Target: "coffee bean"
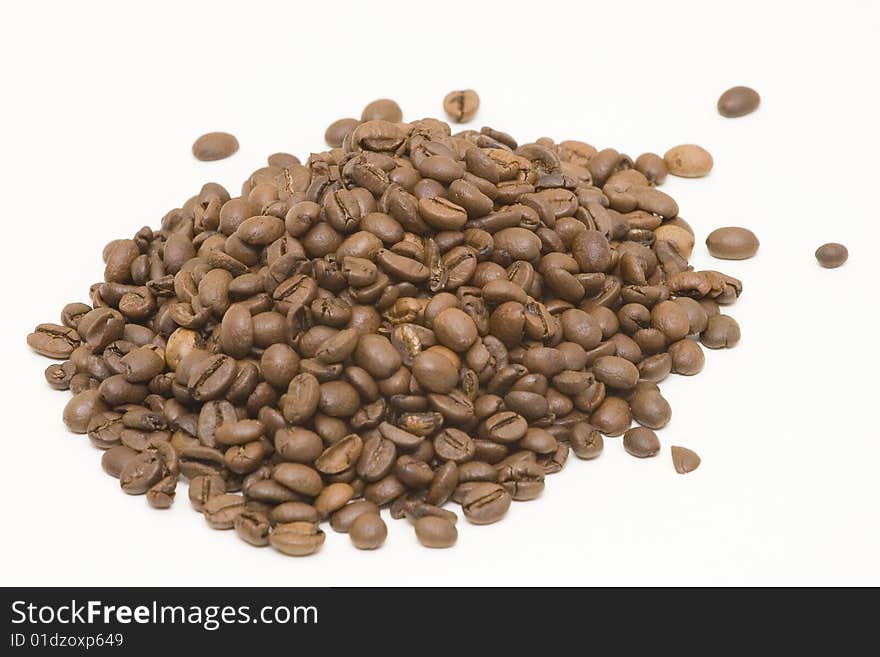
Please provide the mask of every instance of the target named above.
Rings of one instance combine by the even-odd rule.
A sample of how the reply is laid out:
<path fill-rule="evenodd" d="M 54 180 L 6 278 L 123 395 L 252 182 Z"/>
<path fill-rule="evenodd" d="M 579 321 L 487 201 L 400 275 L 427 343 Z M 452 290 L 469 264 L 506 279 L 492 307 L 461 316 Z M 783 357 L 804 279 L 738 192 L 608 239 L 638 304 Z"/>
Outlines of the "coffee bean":
<path fill-rule="evenodd" d="M 738 324 L 731 316 L 718 314 L 708 318 L 706 327 L 700 335 L 700 342 L 707 347 L 714 349 L 734 347 L 740 341 L 740 329 Z"/>
<path fill-rule="evenodd" d="M 74 392 L 63 414 L 67 425 L 107 452 L 101 463 L 127 493 L 144 495 L 156 509 L 172 505 L 179 473 L 190 479 L 189 498 L 213 527 L 235 530 L 244 541 L 294 554 L 313 553 L 325 540 L 318 523 L 326 519 L 361 548 L 377 548 L 387 532 L 378 507 L 389 504 L 392 518 L 409 518 L 424 544 L 454 544 L 456 514 L 440 506 L 452 499 L 476 525 L 494 522 L 505 514 L 512 500 L 532 500 L 542 493 L 546 475 L 561 471 L 572 449 L 579 458 L 594 459 L 603 451 L 603 436 L 629 435 L 624 445 L 669 422 L 672 411 L 656 385 L 671 373 L 696 374 L 704 365 L 703 349 L 733 346 L 740 337 L 737 322 L 719 310 L 739 297 L 743 283 L 724 273 L 689 266 L 695 235 L 672 198 L 658 189 L 668 174 L 703 175 L 711 169 L 711 155 L 694 145 L 672 149 L 665 158 L 645 152 L 635 161 L 615 149 L 544 138 L 520 146 L 512 136 L 491 127 L 457 133 L 437 118 L 403 123 L 398 104 L 386 99 L 370 103 L 359 120 L 339 119 L 324 134 L 332 149 L 301 160 L 285 152 L 274 153 L 232 194 L 211 182 L 162 218 L 161 226 L 108 242 L 103 251 L 104 279 L 90 288 L 90 304 L 67 304 L 58 324 L 41 324 L 27 341 L 36 351 L 66 361 L 45 370 L 49 385 Z M 472 118 L 478 99 L 468 90 L 451 94 L 444 105 L 458 121 Z M 739 233 L 718 247 L 740 258 L 746 242 Z"/>
<path fill-rule="evenodd" d="M 713 159 L 710 153 L 698 145 L 690 144 L 684 144 L 669 149 L 665 154 L 663 159 L 670 173 L 676 176 L 692 178 L 707 176 L 713 166 Z"/>
<path fill-rule="evenodd" d="M 417 538 L 423 546 L 431 548 L 448 548 L 453 546 L 456 542 L 458 537 L 458 533 L 455 525 L 442 518 L 431 516 L 423 516 L 416 521 L 414 526 Z"/>
<path fill-rule="evenodd" d="M 699 467 L 701 460 L 697 454 L 688 448 L 677 446 L 672 446 L 671 450 L 674 468 L 680 474 L 685 474 L 691 472 Z"/>
<path fill-rule="evenodd" d="M 61 359 L 68 358 L 81 343 L 79 335 L 74 329 L 56 324 L 39 324 L 27 338 L 28 345 L 36 352 L 50 358 Z"/>
<path fill-rule="evenodd" d="M 264 513 L 246 510 L 234 517 L 233 524 L 234 528 L 240 538 L 251 545 L 259 547 L 265 546 L 269 544 L 270 523 L 268 518 Z"/>
<path fill-rule="evenodd" d="M 315 553 L 324 544 L 325 534 L 314 522 L 290 522 L 276 525 L 269 535 L 269 543 L 276 549 L 284 554 L 291 556 L 305 556 Z"/>
<path fill-rule="evenodd" d="M 660 446 L 659 440 L 653 430 L 643 427 L 636 427 L 625 431 L 623 439 L 623 444 L 626 451 L 630 454 L 637 457 L 642 458 L 650 457 L 655 455 L 659 452 Z"/>
<path fill-rule="evenodd" d="M 327 144 L 334 148 L 339 148 L 343 143 L 346 137 L 356 128 L 359 123 L 358 119 L 348 118 L 343 118 L 333 122 L 326 130 L 324 137 Z"/>
<path fill-rule="evenodd" d="M 842 266 L 848 258 L 848 250 L 844 245 L 836 243 L 828 243 L 819 247 L 815 253 L 815 257 L 821 266 L 827 268 L 836 268 Z"/>
<path fill-rule="evenodd" d="M 76 365 L 71 361 L 66 361 L 61 364 L 54 364 L 47 367 L 44 373 L 46 381 L 53 389 L 60 390 L 66 390 L 70 388 L 70 384 L 72 379 L 76 373 Z"/>
<path fill-rule="evenodd" d="M 202 135 L 193 143 L 192 150 L 194 156 L 198 159 L 204 161 L 211 161 L 223 159 L 228 157 L 235 153 L 239 148 L 239 144 L 237 140 L 233 135 L 223 132 L 213 132 Z"/>
<path fill-rule="evenodd" d="M 209 499 L 215 496 L 225 494 L 227 489 L 225 480 L 221 476 L 214 474 L 206 474 L 204 475 L 197 475 L 190 480 L 188 494 L 191 503 L 194 509 L 198 511 L 202 511 Z"/>
<path fill-rule="evenodd" d="M 706 240 L 707 246 L 711 255 L 717 258 L 739 260 L 751 258 L 756 254 L 759 247 L 759 242 L 756 236 L 748 229 L 736 227 L 717 228 L 710 233 Z"/>
<path fill-rule="evenodd" d="M 443 103 L 444 110 L 450 119 L 458 123 L 462 123 L 469 122 L 474 116 L 478 110 L 480 101 L 479 97 L 475 91 L 471 89 L 450 91 L 445 97 Z"/>
<path fill-rule="evenodd" d="M 757 109 L 760 103 L 760 96 L 756 91 L 748 87 L 742 86 L 735 86 L 724 92 L 719 98 L 717 105 L 718 112 L 723 116 L 730 118 L 740 117 L 750 113 Z"/>
<path fill-rule="evenodd" d="M 377 513 L 361 513 L 354 520 L 350 526 L 349 533 L 352 542 L 355 547 L 362 550 L 371 550 L 379 548 L 384 542 L 387 536 L 387 527 L 385 523 Z"/>
<path fill-rule="evenodd" d="M 511 503 L 511 496 L 502 486 L 492 483 L 476 482 L 462 499 L 462 508 L 466 518 L 474 524 L 489 524 L 499 521 L 507 512 Z"/>
<path fill-rule="evenodd" d="M 583 459 L 592 459 L 597 457 L 602 453 L 604 446 L 604 441 L 599 430 L 584 422 L 578 422 L 571 428 L 570 441 L 571 447 L 577 457 Z"/>
<path fill-rule="evenodd" d="M 345 533 L 349 532 L 351 527 L 356 519 L 362 514 L 375 515 L 379 515 L 379 507 L 375 504 L 367 500 L 358 500 L 347 504 L 336 511 L 331 517 L 330 523 L 332 528 L 336 531 L 341 533 Z"/>

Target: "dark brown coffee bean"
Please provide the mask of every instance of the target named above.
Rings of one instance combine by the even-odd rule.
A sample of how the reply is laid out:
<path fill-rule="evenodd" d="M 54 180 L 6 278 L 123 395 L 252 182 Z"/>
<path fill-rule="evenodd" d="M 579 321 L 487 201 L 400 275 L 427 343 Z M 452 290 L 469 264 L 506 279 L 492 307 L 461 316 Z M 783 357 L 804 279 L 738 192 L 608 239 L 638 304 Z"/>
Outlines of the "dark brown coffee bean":
<path fill-rule="evenodd" d="M 70 388 L 70 384 L 72 379 L 76 373 L 76 365 L 71 361 L 67 361 L 61 364 L 54 364 L 45 369 L 44 375 L 47 382 L 53 389 L 60 390 L 66 390 Z"/>

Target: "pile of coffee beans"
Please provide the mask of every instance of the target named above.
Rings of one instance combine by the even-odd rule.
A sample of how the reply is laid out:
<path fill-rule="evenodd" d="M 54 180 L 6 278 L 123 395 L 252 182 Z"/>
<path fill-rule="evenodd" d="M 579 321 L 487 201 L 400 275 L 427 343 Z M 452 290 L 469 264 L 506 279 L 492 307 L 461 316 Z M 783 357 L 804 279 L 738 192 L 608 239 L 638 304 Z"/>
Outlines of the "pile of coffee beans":
<path fill-rule="evenodd" d="M 103 250 L 104 280 L 91 286 L 90 302 L 65 305 L 58 323 L 40 324 L 26 340 L 36 352 L 62 362 L 45 370 L 50 386 L 74 393 L 62 416 L 68 428 L 104 451 L 102 465 L 127 494 L 142 495 L 157 509 L 172 505 L 180 476 L 189 481 L 189 501 L 214 529 L 234 529 L 244 541 L 292 555 L 312 554 L 325 542 L 324 521 L 363 550 L 381 547 L 388 532 L 379 509 L 412 522 L 419 541 L 430 548 L 450 547 L 457 539 L 455 503 L 469 522 L 488 525 L 503 518 L 513 502 L 540 497 L 546 478 L 566 466 L 570 451 L 583 460 L 600 456 L 607 436 L 622 436 L 623 449 L 643 459 L 661 451 L 657 431 L 669 422 L 672 410 L 657 385 L 671 374 L 696 375 L 704 365 L 703 348 L 730 348 L 740 339 L 738 323 L 720 309 L 738 300 L 742 282 L 718 271 L 700 271 L 687 264 L 695 239 L 675 200 L 657 188 L 669 172 L 697 176 L 711 167 L 711 155 L 684 145 L 664 158 L 649 152 L 636 158 L 580 141 L 518 143 L 511 135 L 490 127 L 454 133 L 444 121 L 428 118 L 404 123 L 398 104 L 384 98 L 365 107 L 361 119 L 336 120 L 325 133 L 332 148 L 306 159 L 276 152 L 233 193 L 213 182 L 163 217 L 159 228 L 142 227 L 130 238 L 111 241 Z M 688 473 L 700 463 L 696 453 L 672 447 L 675 470 Z M 449 103 L 467 114 L 473 100 L 465 93 Z M 209 141 L 202 155 L 220 153 Z"/>

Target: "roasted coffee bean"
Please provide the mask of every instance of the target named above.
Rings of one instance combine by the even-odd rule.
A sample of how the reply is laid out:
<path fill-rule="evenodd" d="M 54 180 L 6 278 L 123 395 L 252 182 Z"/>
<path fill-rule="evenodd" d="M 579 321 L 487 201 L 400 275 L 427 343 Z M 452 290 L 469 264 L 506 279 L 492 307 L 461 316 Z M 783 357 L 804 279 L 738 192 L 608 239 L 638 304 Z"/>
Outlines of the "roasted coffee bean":
<path fill-rule="evenodd" d="M 106 450 L 102 456 L 101 463 L 102 469 L 109 475 L 115 478 L 119 478 L 126 465 L 133 459 L 138 456 L 138 452 L 124 445 L 115 445 Z"/>
<path fill-rule="evenodd" d="M 523 145 L 494 127 L 457 132 L 435 118 L 404 123 L 398 104 L 384 98 L 367 105 L 360 119 L 340 119 L 324 135 L 332 149 L 303 159 L 277 152 L 244 181 L 236 198 L 213 182 L 164 216 L 158 229 L 142 228 L 129 238 L 111 240 L 103 250 L 104 280 L 91 286 L 90 304 L 67 304 L 58 324 L 41 324 L 27 341 L 37 352 L 68 361 L 45 370 L 49 385 L 75 393 L 63 412 L 66 425 L 106 452 L 101 464 L 130 494 L 144 494 L 157 509 L 171 505 L 179 473 L 190 480 L 189 497 L 213 527 L 235 529 L 244 541 L 294 554 L 314 553 L 324 541 L 320 521 L 352 534 L 354 546 L 369 550 L 382 544 L 387 530 L 377 511 L 389 504 L 392 517 L 413 521 L 423 544 L 441 546 L 454 544 L 456 514 L 440 506 L 452 499 L 476 525 L 502 518 L 513 500 L 535 499 L 543 489 L 545 476 L 562 470 L 571 449 L 583 460 L 601 455 L 604 436 L 630 435 L 623 444 L 639 452 L 637 438 L 670 422 L 671 410 L 656 384 L 672 373 L 695 374 L 703 367 L 703 349 L 734 346 L 740 327 L 719 308 L 737 301 L 743 283 L 729 275 L 688 265 L 695 237 L 673 198 L 659 190 L 668 173 L 695 177 L 710 172 L 712 156 L 694 145 L 632 158 L 612 148 L 544 138 Z M 709 251 L 742 258 L 758 241 L 738 230 L 710 236 Z M 477 95 L 469 90 L 450 93 L 443 105 L 454 120 L 467 122 L 477 110 Z M 234 138 L 209 135 L 199 141 L 206 157 L 221 156 Z M 823 265 L 843 262 L 839 250 L 816 254 Z M 725 106 L 738 113 L 739 92 L 726 94 Z"/>
<path fill-rule="evenodd" d="M 378 120 L 385 121 L 392 123 L 399 123 L 402 119 L 402 112 L 399 106 L 395 101 L 388 99 L 380 99 L 370 102 L 363 110 L 361 116 L 361 121 L 366 122 Z"/>
<path fill-rule="evenodd" d="M 836 243 L 828 243 L 819 247 L 815 253 L 815 257 L 821 266 L 827 268 L 836 268 L 842 266 L 848 258 L 848 250 L 844 245 Z"/>
<path fill-rule="evenodd" d="M 81 343 L 79 335 L 74 329 L 56 324 L 40 324 L 27 338 L 28 345 L 36 352 L 50 358 L 61 359 L 68 358 Z"/>
<path fill-rule="evenodd" d="M 145 495 L 148 502 L 153 508 L 160 509 L 165 509 L 170 508 L 174 500 L 176 492 L 176 488 L 178 477 L 175 475 L 165 477 L 155 484 L 147 491 Z"/>
<path fill-rule="evenodd" d="M 192 150 L 194 156 L 198 159 L 204 161 L 211 161 L 223 159 L 228 157 L 235 153 L 239 148 L 239 144 L 237 140 L 233 135 L 223 132 L 213 132 L 202 135 L 193 143 Z"/>
<path fill-rule="evenodd" d="M 234 529 L 240 538 L 251 545 L 258 547 L 262 547 L 269 544 L 270 522 L 267 516 L 261 512 L 246 510 L 234 517 L 233 522 Z"/>
<path fill-rule="evenodd" d="M 333 122 L 326 130 L 324 135 L 326 143 L 333 148 L 338 148 L 343 145 L 345 138 L 356 128 L 359 123 L 358 119 L 348 118 L 343 118 Z"/>
<path fill-rule="evenodd" d="M 706 240 L 707 247 L 711 255 L 716 258 L 738 260 L 751 258 L 756 254 L 759 247 L 759 242 L 755 234 L 746 228 L 734 227 L 717 228 L 710 233 Z"/>
<path fill-rule="evenodd" d="M 655 433 L 651 429 L 644 427 L 636 427 L 628 430 L 624 433 L 623 442 L 624 447 L 627 452 L 632 455 L 641 458 L 651 457 L 657 454 L 660 449 L 660 443 Z"/>
<path fill-rule="evenodd" d="M 735 86 L 724 92 L 719 98 L 717 105 L 718 112 L 724 117 L 733 118 L 740 117 L 750 113 L 756 110 L 760 103 L 760 96 L 755 90 L 744 86 Z"/>
<path fill-rule="evenodd" d="M 680 474 L 686 474 L 698 468 L 701 462 L 700 457 L 693 451 L 687 448 L 678 446 L 672 446 L 671 451 L 673 463 L 676 472 Z"/>
<path fill-rule="evenodd" d="M 305 556 L 315 553 L 324 544 L 325 534 L 315 522 L 293 522 L 279 524 L 274 527 L 269 536 L 270 545 L 284 554 L 291 556 Z"/>
<path fill-rule="evenodd" d="M 692 178 L 705 176 L 710 172 L 713 166 L 713 159 L 710 153 L 698 145 L 686 144 L 671 148 L 664 155 L 664 161 L 670 173 L 676 176 Z"/>
<path fill-rule="evenodd" d="M 448 548 L 453 546 L 456 542 L 458 537 L 456 526 L 445 519 L 428 515 L 420 518 L 415 522 L 414 527 L 416 535 L 419 541 L 423 546 L 431 548 Z"/>
<path fill-rule="evenodd" d="M 604 446 L 604 441 L 602 435 L 598 429 L 585 422 L 577 422 L 572 426 L 569 439 L 571 447 L 577 457 L 583 459 L 592 459 L 598 457 L 602 453 Z"/>
<path fill-rule="evenodd" d="M 511 495 L 502 486 L 493 483 L 477 482 L 472 485 L 462 501 L 462 509 L 467 519 L 474 524 L 489 524 L 499 521 L 507 512 L 511 503 Z"/>
<path fill-rule="evenodd" d="M 214 474 L 200 475 L 194 477 L 190 480 L 188 494 L 192 506 L 198 511 L 202 511 L 209 499 L 215 496 L 225 494 L 227 489 L 225 480 L 221 476 Z"/>
<path fill-rule="evenodd" d="M 72 379 L 76 373 L 76 365 L 71 361 L 65 361 L 64 363 L 51 365 L 47 367 L 44 373 L 46 381 L 53 389 L 60 390 L 68 390 Z"/>
<path fill-rule="evenodd" d="M 470 121 L 474 116 L 478 110 L 480 101 L 479 97 L 475 91 L 471 89 L 453 91 L 446 95 L 443 102 L 443 108 L 449 118 L 453 121 L 459 123 L 464 123 Z"/>
<path fill-rule="evenodd" d="M 362 550 L 372 550 L 381 547 L 387 537 L 387 527 L 385 523 L 377 513 L 361 513 L 354 520 L 350 526 L 349 533 L 352 542 L 355 547 Z"/>
<path fill-rule="evenodd" d="M 718 314 L 708 318 L 706 327 L 700 335 L 700 342 L 705 346 L 713 349 L 726 348 L 733 348 L 739 341 L 741 336 L 739 324 L 731 317 L 727 315 Z"/>
<path fill-rule="evenodd" d="M 379 514 L 379 507 L 371 501 L 361 499 L 347 504 L 334 512 L 331 517 L 330 524 L 334 531 L 345 533 L 349 532 L 352 525 L 357 518 L 363 514 Z"/>

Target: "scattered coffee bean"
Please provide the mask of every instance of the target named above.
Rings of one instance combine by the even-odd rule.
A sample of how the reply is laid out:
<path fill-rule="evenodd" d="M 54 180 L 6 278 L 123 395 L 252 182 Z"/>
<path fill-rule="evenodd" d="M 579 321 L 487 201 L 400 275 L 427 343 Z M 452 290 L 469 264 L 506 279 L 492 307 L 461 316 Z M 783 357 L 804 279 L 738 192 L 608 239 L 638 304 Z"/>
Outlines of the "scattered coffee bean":
<path fill-rule="evenodd" d="M 453 91 L 446 95 L 443 102 L 444 111 L 451 120 L 457 123 L 464 123 L 470 121 L 474 116 L 478 110 L 480 101 L 479 97 L 475 91 L 471 89 Z"/>
<path fill-rule="evenodd" d="M 737 227 L 724 227 L 713 230 L 706 239 L 708 250 L 713 257 L 724 259 L 739 260 L 751 258 L 757 253 L 759 246 L 759 241 L 753 232 L 745 228 Z"/>
<path fill-rule="evenodd" d="M 204 161 L 213 161 L 227 158 L 236 152 L 239 148 L 239 144 L 237 140 L 233 135 L 223 132 L 212 132 L 200 136 L 194 143 L 192 147 L 193 155 L 198 159 Z"/>
<path fill-rule="evenodd" d="M 819 247 L 815 253 L 815 257 L 821 266 L 827 268 L 836 268 L 841 266 L 848 260 L 848 250 L 844 245 L 837 243 L 828 243 Z"/>
<path fill-rule="evenodd" d="M 744 86 L 735 86 L 724 92 L 720 97 L 717 103 L 718 112 L 724 117 L 733 118 L 740 117 L 750 113 L 756 110 L 760 103 L 760 96 L 755 90 Z"/>
<path fill-rule="evenodd" d="M 688 448 L 677 446 L 672 446 L 671 450 L 674 468 L 680 474 L 685 474 L 691 472 L 699 467 L 701 460 L 698 454 Z"/>
<path fill-rule="evenodd" d="M 663 158 L 669 173 L 681 177 L 693 178 L 706 176 L 711 170 L 713 166 L 713 159 L 710 153 L 698 145 L 690 144 L 685 144 L 671 148 L 665 153 Z"/>

